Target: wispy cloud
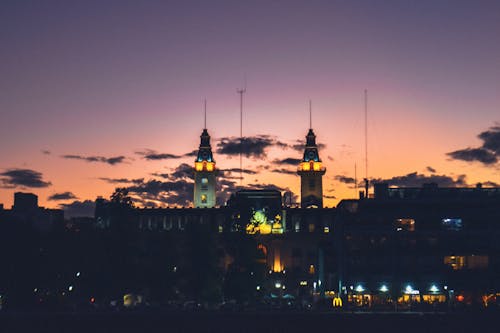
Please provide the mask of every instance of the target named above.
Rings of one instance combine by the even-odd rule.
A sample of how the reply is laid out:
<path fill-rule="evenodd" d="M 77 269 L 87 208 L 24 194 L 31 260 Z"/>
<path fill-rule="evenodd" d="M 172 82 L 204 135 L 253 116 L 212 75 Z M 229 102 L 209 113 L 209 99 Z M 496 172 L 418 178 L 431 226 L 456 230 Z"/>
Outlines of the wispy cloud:
<path fill-rule="evenodd" d="M 81 160 L 87 162 L 95 162 L 106 163 L 110 165 L 114 165 L 122 163 L 126 160 L 125 156 L 108 157 L 96 156 L 91 156 L 71 155 L 63 155 L 60 157 L 67 159 L 72 159 Z"/>

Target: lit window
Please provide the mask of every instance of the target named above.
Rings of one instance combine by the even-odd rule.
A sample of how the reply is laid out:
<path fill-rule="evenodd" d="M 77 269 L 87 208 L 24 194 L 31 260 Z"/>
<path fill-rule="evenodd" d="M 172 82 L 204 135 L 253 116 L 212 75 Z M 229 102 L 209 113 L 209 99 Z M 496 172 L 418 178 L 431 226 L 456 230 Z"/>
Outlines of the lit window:
<path fill-rule="evenodd" d="M 213 171 L 214 169 L 215 164 L 213 162 L 210 162 L 206 163 L 206 170 L 209 171 Z"/>
<path fill-rule="evenodd" d="M 207 196 L 206 194 L 202 194 L 201 197 L 201 203 L 207 203 Z"/>
<path fill-rule="evenodd" d="M 415 231 L 415 220 L 410 218 L 399 218 L 401 219 L 396 219 L 395 224 L 396 230 L 399 231 Z"/>
<path fill-rule="evenodd" d="M 313 167 L 315 172 L 316 171 L 320 171 L 321 169 L 321 163 L 319 162 L 314 162 Z"/>
<path fill-rule="evenodd" d="M 329 231 L 330 231 L 328 226 L 325 226 L 324 229 L 324 233 L 329 233 Z"/>
<path fill-rule="evenodd" d="M 444 264 L 451 267 L 454 270 L 460 270 L 464 268 L 465 266 L 465 257 L 463 256 L 445 256 L 444 259 Z"/>
<path fill-rule="evenodd" d="M 460 231 L 462 228 L 463 227 L 462 220 L 461 218 L 444 218 L 441 223 L 443 227 L 445 230 L 454 231 Z"/>
<path fill-rule="evenodd" d="M 201 181 L 202 184 L 208 184 L 208 179 L 206 178 L 202 178 Z"/>
<path fill-rule="evenodd" d="M 315 274 L 315 266 L 311 264 L 309 268 L 309 274 Z"/>
<path fill-rule="evenodd" d="M 314 223 L 310 223 L 308 226 L 308 229 L 310 233 L 314 232 L 315 231 L 315 227 Z"/>

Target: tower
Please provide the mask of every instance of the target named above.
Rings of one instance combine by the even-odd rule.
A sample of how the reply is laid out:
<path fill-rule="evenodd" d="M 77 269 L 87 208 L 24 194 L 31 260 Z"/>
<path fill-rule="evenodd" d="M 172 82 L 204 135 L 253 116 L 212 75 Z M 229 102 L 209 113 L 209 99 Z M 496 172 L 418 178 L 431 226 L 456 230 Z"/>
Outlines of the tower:
<path fill-rule="evenodd" d="M 316 142 L 316 136 L 311 127 L 306 137 L 306 144 L 303 158 L 299 165 L 298 172 L 301 178 L 301 208 L 307 208 L 311 207 L 322 208 L 323 206 L 323 199 L 322 178 L 326 171 L 319 157 L 318 148 Z"/>
<path fill-rule="evenodd" d="M 215 207 L 216 201 L 216 179 L 215 162 L 212 154 L 210 142 L 210 137 L 206 128 L 204 128 L 200 137 L 201 141 L 196 160 L 195 158 L 194 198 L 193 202 L 195 208 L 210 208 Z"/>

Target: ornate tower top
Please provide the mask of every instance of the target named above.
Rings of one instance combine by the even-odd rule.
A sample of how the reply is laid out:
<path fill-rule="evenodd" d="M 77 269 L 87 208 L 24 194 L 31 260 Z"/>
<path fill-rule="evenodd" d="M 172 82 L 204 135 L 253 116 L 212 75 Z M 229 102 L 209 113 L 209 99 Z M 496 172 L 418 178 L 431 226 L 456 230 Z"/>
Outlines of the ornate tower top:
<path fill-rule="evenodd" d="M 320 171 L 325 172 L 325 168 L 322 166 L 322 162 L 319 156 L 318 149 L 316 142 L 316 136 L 312 128 L 310 128 L 307 134 L 306 139 L 306 143 L 303 158 L 299 166 L 299 172 L 304 171 L 308 172 L 309 171 Z"/>
<path fill-rule="evenodd" d="M 200 137 L 201 140 L 198 153 L 195 162 L 195 171 L 214 171 L 215 167 L 215 163 L 211 149 L 210 140 L 210 136 L 206 128 L 204 128 L 202 133 Z"/>

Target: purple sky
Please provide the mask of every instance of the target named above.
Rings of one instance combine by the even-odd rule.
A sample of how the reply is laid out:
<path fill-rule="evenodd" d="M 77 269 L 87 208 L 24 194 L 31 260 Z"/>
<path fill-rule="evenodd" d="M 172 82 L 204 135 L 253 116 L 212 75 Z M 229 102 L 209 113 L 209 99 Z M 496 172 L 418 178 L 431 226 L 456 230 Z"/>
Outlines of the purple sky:
<path fill-rule="evenodd" d="M 363 175 L 363 89 L 369 89 L 370 121 L 369 127 L 370 177 L 387 178 L 425 171 L 428 165 L 450 178 L 466 173 L 468 186 L 479 181 L 500 182 L 498 164 L 450 159 L 449 152 L 482 146 L 477 135 L 495 126 L 500 119 L 500 1 L 65 1 L 3 1 L 0 5 L 0 143 L 0 175 L 14 169 L 27 169 L 39 172 L 51 185 L 42 189 L 15 185 L 0 187 L 0 201 L 10 206 L 13 192 L 18 190 L 35 191 L 46 206 L 57 206 L 58 202 L 45 201 L 49 195 L 70 191 L 81 200 L 110 195 L 115 185 L 98 181 L 100 177 L 150 178 L 152 173 L 175 168 L 182 162 L 192 164 L 192 157 L 182 160 L 146 161 L 134 152 L 146 149 L 181 155 L 197 147 L 202 125 L 202 100 L 208 98 L 208 124 L 214 147 L 220 138 L 239 135 L 238 89 L 247 78 L 244 135 L 268 134 L 286 142 L 303 139 L 308 129 L 308 100 L 313 99 L 313 124 L 319 141 L 327 145 L 320 153 L 328 169 L 325 184 L 339 200 L 354 192 L 334 178 L 339 175 L 352 177 L 355 162 Z M 246 183 L 272 183 L 298 191 L 298 177 L 262 173 L 244 179 Z M 67 154 L 105 157 L 126 156 L 125 163 L 110 165 L 60 158 Z M 267 160 L 246 160 L 246 167 L 256 169 L 277 158 L 300 157 L 299 151 L 268 151 Z M 219 168 L 236 168 L 238 159 L 215 155 Z"/>

